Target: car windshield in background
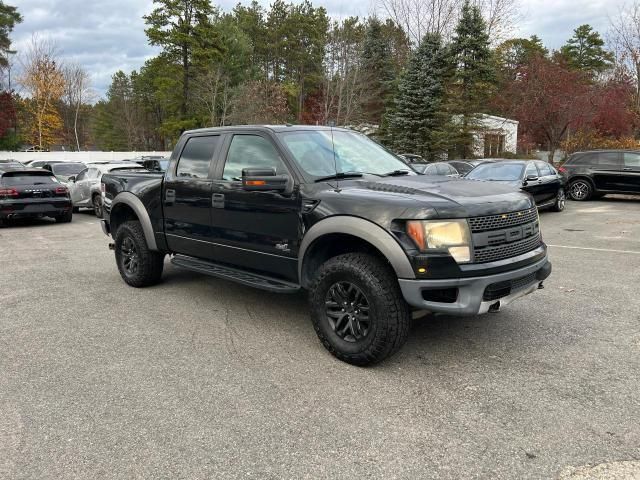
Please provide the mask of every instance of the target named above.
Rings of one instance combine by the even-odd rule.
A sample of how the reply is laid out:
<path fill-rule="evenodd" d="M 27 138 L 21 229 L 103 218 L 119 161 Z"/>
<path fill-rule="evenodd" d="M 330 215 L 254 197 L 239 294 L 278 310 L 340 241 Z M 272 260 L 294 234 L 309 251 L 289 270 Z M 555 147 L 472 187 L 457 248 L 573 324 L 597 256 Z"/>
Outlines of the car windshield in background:
<path fill-rule="evenodd" d="M 410 171 L 406 164 L 382 147 L 365 136 L 357 133 L 333 130 L 333 139 L 331 130 L 309 131 L 301 131 L 281 132 L 279 136 L 291 152 L 300 166 L 307 174 L 317 177 L 331 176 L 337 172 L 352 173 L 367 173 L 382 175 L 398 170 Z"/>
<path fill-rule="evenodd" d="M 2 175 L 0 185 L 9 187 L 12 186 L 37 185 L 59 183 L 56 178 L 49 173 L 41 172 L 13 172 Z"/>
<path fill-rule="evenodd" d="M 0 162 L 0 169 L 5 170 L 16 169 L 20 169 L 25 168 L 23 164 L 18 162 Z"/>
<path fill-rule="evenodd" d="M 69 176 L 76 175 L 86 169 L 86 165 L 82 163 L 65 163 L 61 164 L 56 164 L 52 165 L 52 170 L 55 175 Z"/>
<path fill-rule="evenodd" d="M 498 181 L 514 181 L 522 179 L 523 165 L 519 164 L 506 164 L 492 163 L 490 164 L 481 164 L 466 175 L 466 178 L 483 180 Z"/>

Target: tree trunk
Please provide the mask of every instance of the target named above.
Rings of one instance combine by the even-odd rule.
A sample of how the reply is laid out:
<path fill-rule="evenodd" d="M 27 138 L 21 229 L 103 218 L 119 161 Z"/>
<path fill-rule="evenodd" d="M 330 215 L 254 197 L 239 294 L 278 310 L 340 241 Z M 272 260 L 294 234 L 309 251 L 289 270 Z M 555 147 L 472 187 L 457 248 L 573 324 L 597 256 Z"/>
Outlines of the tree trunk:
<path fill-rule="evenodd" d="M 183 91 L 181 109 L 182 119 L 186 119 L 187 115 L 187 105 L 189 89 L 189 66 L 188 47 L 185 43 L 182 47 L 183 78 Z"/>

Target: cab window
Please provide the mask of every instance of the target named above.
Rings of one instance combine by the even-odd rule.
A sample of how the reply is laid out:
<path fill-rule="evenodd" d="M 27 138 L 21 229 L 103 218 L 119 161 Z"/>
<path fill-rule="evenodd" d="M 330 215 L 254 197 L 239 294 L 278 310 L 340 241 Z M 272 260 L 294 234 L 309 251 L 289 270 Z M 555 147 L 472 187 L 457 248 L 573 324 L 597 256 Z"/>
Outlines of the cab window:
<path fill-rule="evenodd" d="M 200 137 L 193 137 L 188 140 L 182 152 L 178 162 L 176 174 L 178 178 L 188 178 L 205 179 L 209 177 L 210 167 L 220 136 L 202 136 Z"/>
<path fill-rule="evenodd" d="M 232 181 L 241 181 L 242 174 L 242 170 L 246 168 L 274 168 L 277 174 L 286 174 L 287 171 L 282 160 L 275 147 L 268 139 L 258 135 L 249 135 L 243 134 L 234 136 L 230 145 L 223 173 L 223 180 Z"/>

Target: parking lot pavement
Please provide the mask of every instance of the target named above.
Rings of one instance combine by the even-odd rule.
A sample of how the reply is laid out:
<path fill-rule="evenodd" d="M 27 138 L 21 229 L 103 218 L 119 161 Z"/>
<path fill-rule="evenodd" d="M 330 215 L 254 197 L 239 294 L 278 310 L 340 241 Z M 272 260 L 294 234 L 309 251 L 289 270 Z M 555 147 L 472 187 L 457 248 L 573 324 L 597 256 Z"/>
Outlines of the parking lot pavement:
<path fill-rule="evenodd" d="M 0 229 L 0 479 L 195 478 L 452 478 L 602 478 L 640 475 L 640 308 L 637 285 L 640 280 L 640 200 L 606 199 L 584 203 L 568 202 L 566 212 L 540 215 L 555 270 L 544 288 L 499 313 L 475 318 L 427 317 L 415 322 L 409 342 L 399 354 L 375 368 L 358 368 L 337 361 L 322 349 L 310 325 L 304 295 L 278 296 L 166 266 L 163 284 L 139 291 L 122 283 L 95 216 L 75 214 L 73 223 L 57 225 L 44 220 Z"/>

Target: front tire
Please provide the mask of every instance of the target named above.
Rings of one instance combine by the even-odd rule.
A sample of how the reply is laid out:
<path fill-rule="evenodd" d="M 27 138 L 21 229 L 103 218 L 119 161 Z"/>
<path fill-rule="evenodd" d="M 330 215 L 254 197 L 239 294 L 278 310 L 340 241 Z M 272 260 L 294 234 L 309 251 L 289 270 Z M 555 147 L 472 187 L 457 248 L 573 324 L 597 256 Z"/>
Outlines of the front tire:
<path fill-rule="evenodd" d="M 553 205 L 552 210 L 556 212 L 562 212 L 565 208 L 566 200 L 566 196 L 563 188 L 560 188 L 557 193 L 555 204 Z"/>
<path fill-rule="evenodd" d="M 569 188 L 570 197 L 576 201 L 585 201 L 590 199 L 593 193 L 593 188 L 591 184 L 588 180 L 582 179 L 578 179 L 571 182 Z"/>
<path fill-rule="evenodd" d="M 130 221 L 121 225 L 118 229 L 115 236 L 115 255 L 118 268 L 123 280 L 129 285 L 133 287 L 140 288 L 157 284 L 161 280 L 164 262 L 164 254 L 150 250 L 147 245 L 143 230 L 141 224 L 137 221 Z"/>
<path fill-rule="evenodd" d="M 334 257 L 322 265 L 312 283 L 309 297 L 312 321 L 317 335 L 327 350 L 337 358 L 351 364 L 362 366 L 378 363 L 395 353 L 405 342 L 408 336 L 411 320 L 410 310 L 401 293 L 395 274 L 391 268 L 375 256 L 363 253 L 349 253 Z"/>

